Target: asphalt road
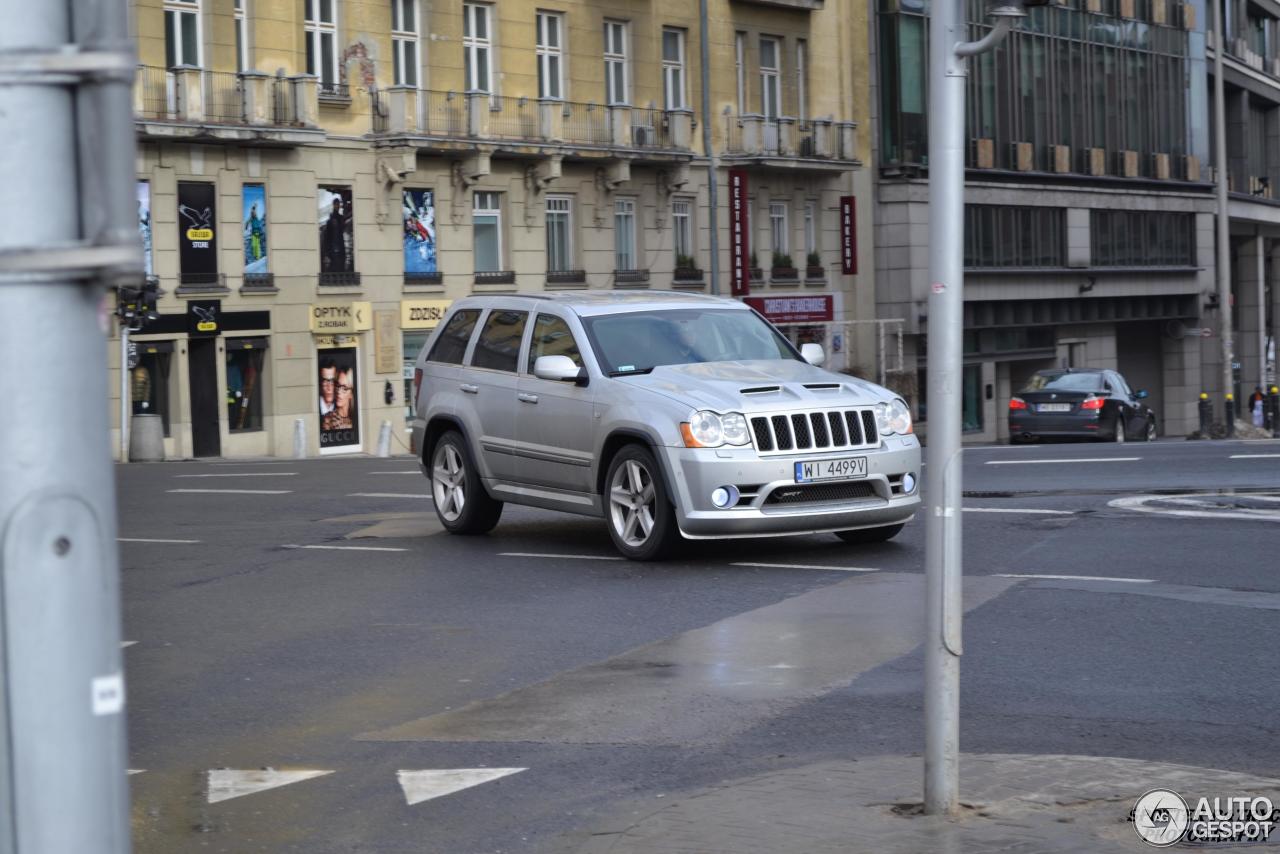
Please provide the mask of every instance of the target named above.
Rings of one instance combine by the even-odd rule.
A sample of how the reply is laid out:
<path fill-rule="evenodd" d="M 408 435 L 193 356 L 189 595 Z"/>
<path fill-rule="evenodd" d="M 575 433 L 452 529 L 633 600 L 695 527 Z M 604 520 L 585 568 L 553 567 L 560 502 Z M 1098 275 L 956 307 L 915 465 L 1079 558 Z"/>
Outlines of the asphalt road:
<path fill-rule="evenodd" d="M 413 460 L 357 458 L 300 461 L 178 463 L 118 466 L 131 756 L 135 850 L 147 854 L 178 852 L 572 852 L 603 822 L 723 780 L 826 758 L 913 754 L 922 749 L 920 622 L 923 596 L 923 525 L 918 518 L 891 544 L 855 548 L 828 536 L 690 543 L 678 560 L 655 565 L 616 560 L 601 521 L 510 507 L 493 535 L 465 539 L 440 532 Z M 1276 545 L 1280 540 L 1280 442 L 1147 443 L 979 448 L 964 451 L 966 609 L 961 738 L 964 751 L 1132 757 L 1280 776 L 1275 714 L 1280 692 L 1269 672 L 1280 614 Z M 280 782 L 298 780 L 255 792 L 251 781 Z"/>

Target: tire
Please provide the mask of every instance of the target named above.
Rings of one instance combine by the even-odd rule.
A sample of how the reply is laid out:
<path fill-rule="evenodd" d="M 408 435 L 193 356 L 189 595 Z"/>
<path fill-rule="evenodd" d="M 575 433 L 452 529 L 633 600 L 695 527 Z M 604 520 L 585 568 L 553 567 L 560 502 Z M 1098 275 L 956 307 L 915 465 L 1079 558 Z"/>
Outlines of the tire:
<path fill-rule="evenodd" d="M 608 530 L 616 549 L 627 559 L 639 561 L 654 561 L 663 559 L 672 553 L 680 538 L 673 507 L 657 461 L 649 450 L 639 445 L 627 445 L 616 454 L 610 463 L 601 497 Z"/>
<path fill-rule="evenodd" d="M 904 524 L 898 524 L 885 526 L 836 532 L 836 536 L 847 543 L 858 544 L 867 544 L 885 542 L 893 538 L 904 528 Z"/>
<path fill-rule="evenodd" d="M 1145 433 L 1145 441 L 1150 442 L 1156 441 L 1158 433 L 1157 426 L 1154 418 L 1148 420 Z"/>
<path fill-rule="evenodd" d="M 462 435 L 453 429 L 441 436 L 434 448 L 432 456 L 431 477 L 432 494 L 438 519 L 449 533 L 467 535 L 483 534 L 493 530 L 500 518 L 504 504 L 492 498 L 485 490 Z"/>
<path fill-rule="evenodd" d="M 1116 443 L 1125 443 L 1127 438 L 1123 414 L 1118 414 L 1116 418 L 1116 423 L 1113 441 Z"/>

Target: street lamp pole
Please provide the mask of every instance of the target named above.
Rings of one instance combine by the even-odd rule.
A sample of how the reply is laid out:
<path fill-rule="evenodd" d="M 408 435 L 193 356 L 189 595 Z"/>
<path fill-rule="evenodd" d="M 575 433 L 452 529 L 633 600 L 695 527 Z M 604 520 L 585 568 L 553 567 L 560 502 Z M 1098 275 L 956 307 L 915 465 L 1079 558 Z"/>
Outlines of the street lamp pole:
<path fill-rule="evenodd" d="M 1214 153 L 1216 188 L 1217 284 L 1224 404 L 1224 423 L 1228 436 L 1234 435 L 1233 367 L 1234 349 L 1232 337 L 1231 268 L 1228 200 L 1229 171 L 1227 161 L 1223 57 L 1227 38 L 1224 26 L 1221 0 L 1213 0 L 1215 41 L 1214 50 Z"/>
<path fill-rule="evenodd" d="M 963 303 L 964 146 L 967 57 L 992 49 L 1007 35 L 1015 19 L 1026 16 L 1021 4 L 996 7 L 987 12 L 997 20 L 991 32 L 978 42 L 964 43 L 963 0 L 934 0 L 930 24 L 929 103 L 929 215 L 931 292 L 929 296 L 927 397 L 930 408 L 926 486 L 926 534 L 925 751 L 925 813 L 954 814 L 958 809 L 959 658 L 962 652 L 961 414 Z"/>

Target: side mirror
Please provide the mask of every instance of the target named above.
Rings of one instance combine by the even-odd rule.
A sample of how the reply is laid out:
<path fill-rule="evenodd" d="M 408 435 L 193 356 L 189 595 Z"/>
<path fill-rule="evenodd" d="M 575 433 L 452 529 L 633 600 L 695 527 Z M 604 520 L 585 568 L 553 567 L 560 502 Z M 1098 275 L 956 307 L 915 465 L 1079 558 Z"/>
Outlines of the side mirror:
<path fill-rule="evenodd" d="M 1135 395 L 1135 399 L 1141 400 L 1148 398 L 1149 394 L 1146 390 L 1138 390 Z"/>
<path fill-rule="evenodd" d="M 801 346 L 801 357 L 808 363 L 814 366 L 821 366 L 825 360 L 825 354 L 823 348 L 819 345 L 815 343 L 806 343 Z"/>
<path fill-rule="evenodd" d="M 555 381 L 578 381 L 586 377 L 585 370 L 578 367 L 569 357 L 562 355 L 539 356 L 535 361 L 533 373 L 539 379 Z"/>

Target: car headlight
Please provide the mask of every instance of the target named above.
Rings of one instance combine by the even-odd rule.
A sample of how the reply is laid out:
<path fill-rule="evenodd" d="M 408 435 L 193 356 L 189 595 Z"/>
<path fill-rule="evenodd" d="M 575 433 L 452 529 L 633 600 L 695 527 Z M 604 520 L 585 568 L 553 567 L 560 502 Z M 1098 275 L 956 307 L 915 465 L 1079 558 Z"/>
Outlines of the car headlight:
<path fill-rule="evenodd" d="M 749 437 L 747 420 L 741 413 L 733 412 L 722 415 L 711 411 L 699 410 L 690 414 L 689 421 L 681 424 L 681 431 L 687 447 L 718 447 L 722 445 L 744 445 L 749 443 Z"/>
<path fill-rule="evenodd" d="M 909 409 L 903 401 L 898 398 L 888 402 L 877 403 L 874 408 L 878 429 L 881 435 L 901 434 L 906 435 L 913 431 L 912 421 Z"/>

